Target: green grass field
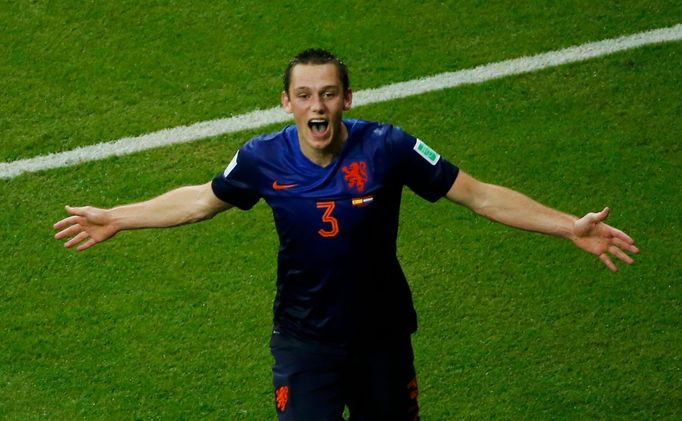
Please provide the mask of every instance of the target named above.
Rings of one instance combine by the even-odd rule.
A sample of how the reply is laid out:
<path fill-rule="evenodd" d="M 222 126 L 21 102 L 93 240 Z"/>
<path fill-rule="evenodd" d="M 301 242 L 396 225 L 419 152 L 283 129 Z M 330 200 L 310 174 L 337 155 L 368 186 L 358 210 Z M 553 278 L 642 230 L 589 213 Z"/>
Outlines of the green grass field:
<path fill-rule="evenodd" d="M 682 417 L 681 306 L 682 262 L 680 258 L 682 151 L 682 42 L 645 47 L 577 64 L 355 109 L 349 116 L 391 122 L 413 133 L 476 177 L 520 190 L 549 205 L 577 215 L 611 206 L 611 223 L 633 235 L 642 251 L 635 265 L 612 275 L 598 260 L 561 241 L 498 226 L 444 201 L 432 205 L 405 191 L 398 251 L 412 287 L 421 326 L 414 339 L 423 420 L 486 419 L 678 419 Z M 282 127 L 275 126 L 0 181 L 0 251 L 0 419 L 225 419 L 266 420 L 275 418 L 268 349 L 277 242 L 269 209 L 262 202 L 249 212 L 231 211 L 209 222 L 172 229 L 127 232 L 82 254 L 66 250 L 53 238 L 52 224 L 64 216 L 63 204 L 108 206 L 146 199 L 180 185 L 203 183 L 223 169 L 241 143 L 258 133 Z M 353 87 L 357 90 L 682 23 L 682 2 L 662 1 L 379 2 L 177 2 L 11 2 L 0 10 L 0 161 L 6 162 L 277 105 L 281 72 L 291 56 L 305 47 L 320 46 L 335 50 L 350 66 Z"/>

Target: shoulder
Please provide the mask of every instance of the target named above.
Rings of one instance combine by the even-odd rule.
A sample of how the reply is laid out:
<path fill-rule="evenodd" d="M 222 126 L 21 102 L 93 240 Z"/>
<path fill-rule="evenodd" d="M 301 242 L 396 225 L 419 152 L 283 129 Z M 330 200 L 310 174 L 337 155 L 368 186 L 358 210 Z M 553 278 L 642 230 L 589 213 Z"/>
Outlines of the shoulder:
<path fill-rule="evenodd" d="M 360 134 L 371 137 L 383 137 L 407 134 L 402 129 L 392 124 L 381 122 L 353 119 L 345 119 L 344 121 L 347 125 L 351 133 Z"/>
<path fill-rule="evenodd" d="M 261 168 L 269 162 L 281 155 L 285 151 L 291 148 L 281 147 L 287 144 L 287 131 L 290 131 L 291 126 L 288 126 L 277 132 L 268 133 L 259 135 L 250 139 L 241 146 L 234 155 L 224 172 L 225 177 L 232 173 L 249 174 L 254 174 Z"/>
<path fill-rule="evenodd" d="M 369 143 L 384 148 L 392 149 L 398 146 L 409 146 L 410 148 L 414 145 L 416 138 L 397 126 L 387 123 L 377 122 L 362 120 L 346 120 L 350 130 L 351 135 L 362 139 L 363 143 Z"/>
<path fill-rule="evenodd" d="M 262 134 L 252 138 L 243 144 L 237 153 L 241 162 L 251 162 L 266 161 L 277 157 L 289 150 L 289 140 L 292 126 L 288 126 L 279 131 L 270 133 Z"/>
<path fill-rule="evenodd" d="M 260 152 L 279 147 L 287 141 L 288 134 L 291 130 L 292 126 L 288 126 L 279 131 L 263 134 L 262 134 L 252 138 L 245 142 L 240 151 L 245 151 L 246 153 L 253 152 Z"/>

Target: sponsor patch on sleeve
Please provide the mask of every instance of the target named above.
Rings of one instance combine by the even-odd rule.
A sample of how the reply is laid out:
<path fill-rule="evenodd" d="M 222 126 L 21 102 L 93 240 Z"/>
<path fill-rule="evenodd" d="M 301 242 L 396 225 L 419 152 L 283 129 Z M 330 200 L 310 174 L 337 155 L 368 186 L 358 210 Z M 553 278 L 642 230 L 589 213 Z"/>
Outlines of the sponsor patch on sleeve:
<path fill-rule="evenodd" d="M 413 149 L 418 153 L 432 165 L 436 165 L 439 159 L 440 159 L 440 155 L 419 139 L 417 139 L 415 145 Z"/>
<path fill-rule="evenodd" d="M 238 155 L 239 151 L 237 151 L 234 156 L 233 158 L 225 170 L 223 174 L 223 177 L 228 177 L 228 176 L 236 166 L 237 164 Z"/>

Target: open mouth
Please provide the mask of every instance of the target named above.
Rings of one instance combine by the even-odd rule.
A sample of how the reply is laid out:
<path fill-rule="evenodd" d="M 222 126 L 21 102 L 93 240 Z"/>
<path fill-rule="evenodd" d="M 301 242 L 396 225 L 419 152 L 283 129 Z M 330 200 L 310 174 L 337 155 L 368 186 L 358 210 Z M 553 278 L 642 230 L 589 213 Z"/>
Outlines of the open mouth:
<path fill-rule="evenodd" d="M 327 120 L 323 119 L 312 119 L 308 121 L 308 125 L 312 132 L 316 134 L 324 134 L 329 126 L 329 122 Z"/>

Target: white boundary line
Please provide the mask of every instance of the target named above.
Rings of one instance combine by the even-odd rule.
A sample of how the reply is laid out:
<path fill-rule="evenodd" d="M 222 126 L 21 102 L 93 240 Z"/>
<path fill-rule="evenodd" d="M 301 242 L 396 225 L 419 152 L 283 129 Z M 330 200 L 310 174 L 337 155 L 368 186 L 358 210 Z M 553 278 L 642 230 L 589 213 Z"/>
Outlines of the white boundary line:
<path fill-rule="evenodd" d="M 387 85 L 354 93 L 354 106 L 362 106 L 454 87 L 462 85 L 479 83 L 507 76 L 521 74 L 569 63 L 582 61 L 646 45 L 682 40 L 682 23 L 671 27 L 657 29 L 626 36 L 589 43 L 527 57 L 522 57 L 484 65 L 473 68 Z M 201 139 L 260 127 L 289 120 L 289 116 L 278 106 L 264 110 L 259 110 L 227 118 L 212 120 L 158 131 L 133 137 L 127 137 L 112 141 L 78 148 L 68 151 L 9 162 L 0 163 L 0 179 L 12 178 L 24 173 L 75 165 L 84 162 L 105 159 L 109 157 L 125 155 L 149 149 Z"/>

